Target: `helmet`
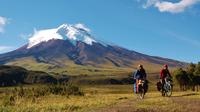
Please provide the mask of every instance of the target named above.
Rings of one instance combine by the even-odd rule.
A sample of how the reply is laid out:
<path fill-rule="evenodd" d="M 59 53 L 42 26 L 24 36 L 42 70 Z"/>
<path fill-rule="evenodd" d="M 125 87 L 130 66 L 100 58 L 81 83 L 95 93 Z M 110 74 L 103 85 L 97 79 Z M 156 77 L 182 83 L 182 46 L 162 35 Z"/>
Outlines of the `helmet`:
<path fill-rule="evenodd" d="M 164 67 L 168 67 L 167 63 L 166 65 L 165 63 Z"/>

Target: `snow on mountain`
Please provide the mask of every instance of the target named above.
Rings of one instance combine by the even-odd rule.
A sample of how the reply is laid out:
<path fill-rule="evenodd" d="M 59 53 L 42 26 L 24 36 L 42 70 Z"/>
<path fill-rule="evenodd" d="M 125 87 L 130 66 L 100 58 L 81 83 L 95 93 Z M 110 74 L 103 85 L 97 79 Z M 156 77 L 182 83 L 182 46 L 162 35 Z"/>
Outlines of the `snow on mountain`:
<path fill-rule="evenodd" d="M 86 28 L 83 24 L 78 24 L 72 25 L 68 24 L 64 24 L 54 29 L 49 29 L 37 31 L 30 37 L 28 45 L 29 46 L 25 45 L 13 51 L 0 55 L 0 64 L 16 63 L 16 66 L 20 66 L 28 65 L 29 67 L 33 67 L 29 60 L 35 60 L 35 62 L 39 64 L 42 63 L 52 65 L 48 69 L 54 68 L 61 67 L 61 68 L 69 66 L 68 62 L 83 66 L 106 67 L 136 67 L 137 63 L 152 65 L 152 66 L 156 65 L 156 66 L 160 65 L 167 64 L 171 66 L 183 66 L 187 64 L 185 63 L 174 60 L 163 58 L 158 57 L 150 56 L 123 48 L 119 46 L 105 43 L 100 40 L 94 39 L 91 33 L 90 29 Z M 19 62 L 24 61 L 25 58 L 28 61 L 23 62 L 23 65 Z"/>
<path fill-rule="evenodd" d="M 30 38 L 29 39 L 29 43 L 27 48 L 30 48 L 42 42 L 46 42 L 52 39 L 63 39 L 63 37 L 59 34 L 57 33 L 57 29 L 50 29 L 46 30 L 36 31 L 32 37 Z"/>
<path fill-rule="evenodd" d="M 72 25 L 68 24 L 64 24 L 58 27 L 58 28 L 42 30 L 38 31 L 35 31 L 35 33 L 29 39 L 28 49 L 42 42 L 46 42 L 53 39 L 60 39 L 64 40 L 67 39 L 74 43 L 77 41 L 81 41 L 89 45 L 92 45 L 93 42 L 98 42 L 91 36 L 90 32 L 92 31 L 90 29 L 86 27 L 82 24 L 79 23 L 79 24 Z"/>

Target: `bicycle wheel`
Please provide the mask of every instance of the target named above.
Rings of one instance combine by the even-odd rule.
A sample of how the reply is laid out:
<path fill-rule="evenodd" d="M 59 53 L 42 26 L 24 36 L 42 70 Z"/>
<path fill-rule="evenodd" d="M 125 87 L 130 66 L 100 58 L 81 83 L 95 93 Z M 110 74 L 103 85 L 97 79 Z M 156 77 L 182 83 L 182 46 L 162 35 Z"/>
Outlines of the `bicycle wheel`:
<path fill-rule="evenodd" d="M 144 99 L 145 90 L 144 89 L 141 85 L 139 88 L 139 97 L 140 99 Z"/>
<path fill-rule="evenodd" d="M 172 95 L 172 86 L 169 84 L 166 85 L 165 95 L 169 97 Z"/>

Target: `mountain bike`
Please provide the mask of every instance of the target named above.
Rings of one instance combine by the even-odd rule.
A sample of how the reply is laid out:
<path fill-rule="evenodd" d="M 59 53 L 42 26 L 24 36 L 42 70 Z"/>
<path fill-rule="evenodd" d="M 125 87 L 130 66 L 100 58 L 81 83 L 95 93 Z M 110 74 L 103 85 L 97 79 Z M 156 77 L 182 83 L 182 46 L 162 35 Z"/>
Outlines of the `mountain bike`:
<path fill-rule="evenodd" d="M 173 87 L 172 80 L 169 78 L 165 78 L 165 83 L 164 83 L 162 92 L 162 96 L 165 96 L 170 97 L 172 94 Z"/>
<path fill-rule="evenodd" d="M 139 80 L 138 85 L 138 94 L 140 99 L 144 99 L 144 96 L 147 90 L 147 84 L 145 80 Z"/>

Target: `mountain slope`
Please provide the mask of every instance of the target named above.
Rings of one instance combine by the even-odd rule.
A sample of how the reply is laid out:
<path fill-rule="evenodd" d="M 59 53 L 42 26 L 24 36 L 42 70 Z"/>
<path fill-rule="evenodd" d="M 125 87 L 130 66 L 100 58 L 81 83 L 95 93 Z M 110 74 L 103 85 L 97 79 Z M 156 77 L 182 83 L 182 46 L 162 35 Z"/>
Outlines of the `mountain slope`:
<path fill-rule="evenodd" d="M 24 60 L 23 59 L 31 57 L 35 62 L 39 64 L 43 63 L 44 64 L 49 65 L 49 67 L 55 67 L 59 68 L 66 67 L 72 65 L 92 66 L 97 67 L 136 67 L 139 63 L 156 67 L 166 64 L 173 67 L 180 66 L 184 66 L 185 63 L 174 60 L 158 57 L 150 56 L 133 51 L 117 46 L 103 43 L 94 38 L 90 33 L 90 30 L 81 24 L 72 25 L 64 24 L 57 28 L 48 30 L 42 30 L 37 32 L 29 39 L 29 43 L 18 49 L 14 51 L 0 55 L 0 64 L 12 64 L 16 61 L 21 62 Z M 32 66 L 31 63 L 26 63 L 22 66 Z M 18 66 L 19 64 L 14 63 Z"/>
<path fill-rule="evenodd" d="M 42 83 L 56 83 L 62 79 L 60 77 L 54 77 L 50 75 L 47 73 L 39 71 L 30 71 L 25 69 L 21 67 L 14 66 L 10 66 L 0 65 L 0 87 L 3 86 L 15 86 L 19 84 L 25 84 Z M 69 80 L 65 78 L 65 80 L 64 79 L 64 77 L 62 77 L 63 82 L 64 81 L 67 81 Z"/>

